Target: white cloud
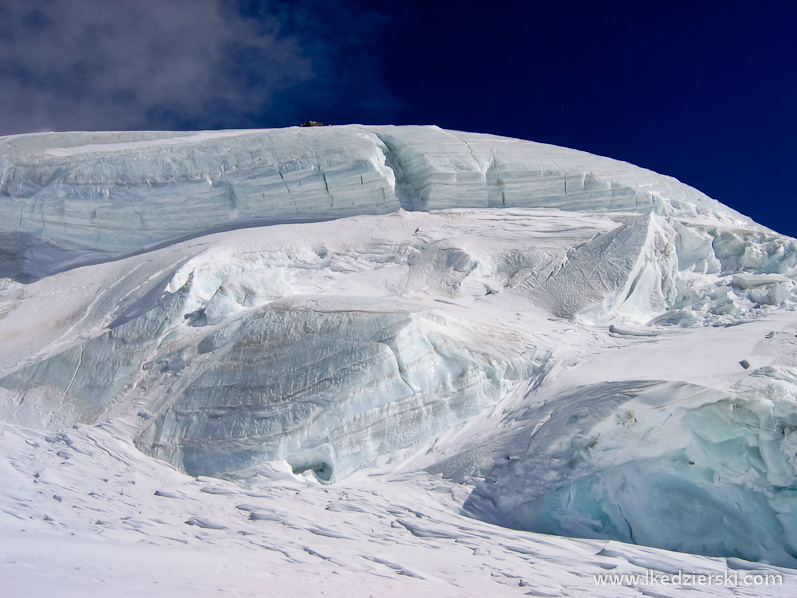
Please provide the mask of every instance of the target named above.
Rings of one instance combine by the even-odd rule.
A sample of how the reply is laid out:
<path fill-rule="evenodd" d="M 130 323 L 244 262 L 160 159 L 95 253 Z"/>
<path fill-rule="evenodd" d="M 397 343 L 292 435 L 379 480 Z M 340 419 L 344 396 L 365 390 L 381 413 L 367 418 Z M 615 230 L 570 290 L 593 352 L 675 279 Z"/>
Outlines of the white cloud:
<path fill-rule="evenodd" d="M 234 4 L 223 0 L 58 0 L 52 1 L 4 0 L 0 6 L 0 135 L 41 130 L 243 126 L 271 109 L 284 115 L 291 107 L 279 104 L 281 93 L 314 80 L 313 62 L 299 38 L 283 35 L 278 21 L 243 17 Z"/>

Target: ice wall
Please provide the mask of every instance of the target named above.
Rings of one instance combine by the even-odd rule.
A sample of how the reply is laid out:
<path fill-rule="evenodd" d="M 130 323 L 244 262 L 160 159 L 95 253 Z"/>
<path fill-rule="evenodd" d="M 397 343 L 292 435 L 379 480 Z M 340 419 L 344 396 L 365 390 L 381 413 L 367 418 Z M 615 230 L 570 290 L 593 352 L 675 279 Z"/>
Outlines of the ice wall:
<path fill-rule="evenodd" d="M 187 133 L 48 133 L 0 138 L 0 274 L 27 281 L 80 264 L 115 258 L 206 232 L 275 222 L 318 221 L 359 214 L 379 214 L 398 210 L 429 210 L 456 207 L 551 207 L 569 210 L 651 211 L 750 223 L 746 218 L 678 181 L 619 161 L 547 145 L 486 135 L 450 132 L 434 127 L 371 127 L 352 125 L 337 127 L 293 128 L 275 130 Z"/>
<path fill-rule="evenodd" d="M 297 470 L 313 469 L 321 479 L 341 478 L 395 449 L 417 444 L 495 401 L 513 381 L 540 375 L 542 368 L 528 360 L 508 360 L 474 347 L 465 346 L 444 335 L 430 330 L 422 316 L 404 313 L 334 313 L 272 310 L 235 323 L 202 340 L 196 352 L 224 351 L 155 418 L 136 443 L 155 456 L 180 464 L 190 473 L 217 474 L 241 469 L 269 459 L 284 458 Z M 189 359 L 184 353 L 160 367 L 173 369 Z"/>
<path fill-rule="evenodd" d="M 391 451 L 416 444 L 479 411 L 502 395 L 513 382 L 541 376 L 546 356 L 505 355 L 459 342 L 422 313 L 384 311 L 376 304 L 353 311 L 292 309 L 278 303 L 215 327 L 199 325 L 196 330 L 180 330 L 179 321 L 185 318 L 168 310 L 179 301 L 175 298 L 99 337 L 2 379 L 3 392 L 20 397 L 8 403 L 16 408 L 11 420 L 36 426 L 71 422 L 100 423 L 110 414 L 135 423 L 138 447 L 193 474 L 218 475 L 253 467 L 266 460 L 287 459 L 297 470 L 312 469 L 323 479 L 343 477 Z"/>
<path fill-rule="evenodd" d="M 458 479 L 474 474 L 483 478 L 464 507 L 471 515 L 501 525 L 559 535 L 612 539 L 686 552 L 767 561 L 787 566 L 797 565 L 797 506 L 794 487 L 797 482 L 797 406 L 793 373 L 770 368 L 756 372 L 732 395 L 703 387 L 676 382 L 632 381 L 604 383 L 572 389 L 538 407 L 508 414 L 506 432 L 491 438 L 489 446 L 474 446 L 430 469 Z"/>

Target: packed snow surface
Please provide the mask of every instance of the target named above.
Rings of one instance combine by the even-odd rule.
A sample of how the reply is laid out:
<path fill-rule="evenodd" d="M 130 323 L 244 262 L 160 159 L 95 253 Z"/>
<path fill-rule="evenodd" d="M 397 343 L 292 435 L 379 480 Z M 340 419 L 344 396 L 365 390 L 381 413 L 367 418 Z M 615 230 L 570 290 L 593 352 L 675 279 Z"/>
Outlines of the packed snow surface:
<path fill-rule="evenodd" d="M 423 127 L 349 127 L 191 133 L 67 133 L 0 137 L 0 309 L 0 470 L 7 481 L 0 495 L 0 566 L 13 591 L 63 589 L 62 595 L 188 595 L 220 589 L 240 595 L 293 594 L 299 582 L 307 594 L 530 595 L 678 595 L 698 582 L 655 586 L 655 576 L 694 572 L 725 577 L 707 588 L 718 595 L 793 595 L 797 560 L 797 241 L 770 231 L 676 180 L 614 160 L 536 143 Z M 627 576 L 600 586 L 605 573 Z"/>

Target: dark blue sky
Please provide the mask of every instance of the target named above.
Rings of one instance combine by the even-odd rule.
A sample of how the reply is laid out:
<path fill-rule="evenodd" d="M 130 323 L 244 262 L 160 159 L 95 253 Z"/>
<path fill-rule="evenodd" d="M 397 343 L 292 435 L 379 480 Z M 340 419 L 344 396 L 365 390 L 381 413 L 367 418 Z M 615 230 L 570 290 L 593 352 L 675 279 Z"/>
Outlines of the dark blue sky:
<path fill-rule="evenodd" d="M 586 2 L 582 1 L 442 2 L 411 0 L 143 0 L 116 3 L 104 0 L 1 0 L 0 5 L 0 134 L 48 130 L 200 129 L 290 126 L 311 119 L 334 124 L 352 123 L 436 124 L 445 128 L 498 134 L 567 146 L 628 161 L 678 178 L 779 231 L 797 236 L 797 194 L 792 183 L 797 157 L 793 142 L 797 135 L 797 3 L 791 0 L 747 2 L 728 0 Z"/>
<path fill-rule="evenodd" d="M 628 161 L 679 178 L 781 232 L 797 236 L 797 193 L 791 181 L 797 171 L 797 2 L 673 1 L 664 2 L 506 3 L 526 6 L 521 10 L 502 10 L 499 1 L 493 11 L 449 11 L 417 4 L 418 19 L 403 44 L 407 54 L 394 52 L 387 68 L 389 86 L 404 102 L 398 122 L 434 122 L 444 127 L 496 133 L 576 148 Z"/>

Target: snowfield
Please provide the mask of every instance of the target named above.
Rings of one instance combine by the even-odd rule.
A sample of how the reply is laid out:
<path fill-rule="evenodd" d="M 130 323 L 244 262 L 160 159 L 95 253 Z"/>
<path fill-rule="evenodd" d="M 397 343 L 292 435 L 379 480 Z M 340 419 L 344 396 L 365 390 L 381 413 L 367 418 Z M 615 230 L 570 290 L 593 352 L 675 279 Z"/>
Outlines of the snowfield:
<path fill-rule="evenodd" d="M 773 232 L 677 181 L 615 160 L 543 144 L 425 127 L 349 127 L 191 133 L 51 133 L 0 138 L 0 395 L 0 572 L 8 595 L 99 596 L 293 595 L 544 596 L 680 596 L 696 590 L 715 595 L 797 595 L 797 241 Z"/>

